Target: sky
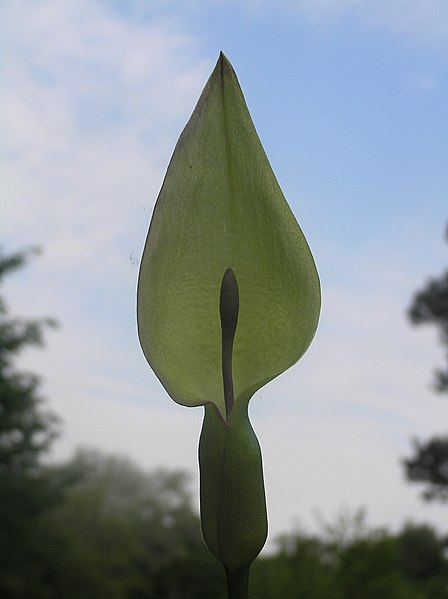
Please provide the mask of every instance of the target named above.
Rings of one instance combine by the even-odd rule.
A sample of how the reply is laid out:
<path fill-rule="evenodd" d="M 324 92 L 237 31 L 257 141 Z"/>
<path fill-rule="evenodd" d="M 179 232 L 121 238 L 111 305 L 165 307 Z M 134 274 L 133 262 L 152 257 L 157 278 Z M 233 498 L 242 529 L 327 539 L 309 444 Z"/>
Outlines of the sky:
<path fill-rule="evenodd" d="M 1 70 L 1 169 L 0 240 L 5 253 L 36 245 L 44 251 L 27 268 L 9 277 L 2 289 L 15 315 L 56 317 L 61 326 L 48 334 L 45 350 L 29 350 L 21 356 L 20 366 L 40 374 L 47 405 L 63 419 L 62 432 L 49 459 L 67 460 L 79 446 L 128 455 L 147 470 L 160 466 L 191 471 L 193 495 L 197 497 L 197 445 L 203 410 L 184 408 L 172 402 L 144 360 L 136 335 L 135 298 L 138 267 L 152 210 L 177 138 L 189 117 L 221 50 L 228 56 L 238 74 L 253 120 L 283 191 L 310 244 L 322 280 L 323 304 L 319 328 L 311 348 L 297 365 L 257 393 L 251 401 L 251 418 L 263 449 L 271 544 L 278 534 L 298 528 L 314 529 L 319 516 L 332 521 L 340 511 L 366 507 L 369 524 L 397 529 L 407 520 L 430 522 L 446 533 L 446 507 L 423 503 L 419 488 L 405 482 L 401 460 L 412 453 L 411 441 L 447 432 L 448 402 L 432 391 L 432 371 L 445 360 L 435 329 L 412 327 L 405 315 L 415 291 L 446 268 L 448 247 L 443 238 L 448 216 L 448 122 L 448 4 L 443 0 L 169 0 L 21 0 L 3 0 L 0 6 Z"/>

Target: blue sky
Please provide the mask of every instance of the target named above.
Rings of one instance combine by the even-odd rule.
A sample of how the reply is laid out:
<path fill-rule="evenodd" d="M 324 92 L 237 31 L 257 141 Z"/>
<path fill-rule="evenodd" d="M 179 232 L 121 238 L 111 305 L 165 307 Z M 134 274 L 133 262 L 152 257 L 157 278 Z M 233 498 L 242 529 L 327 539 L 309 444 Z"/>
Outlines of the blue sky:
<path fill-rule="evenodd" d="M 222 49 L 236 69 L 254 121 L 278 179 L 314 253 L 323 284 L 323 312 L 317 338 L 300 364 L 259 392 L 252 402 L 252 417 L 263 447 L 272 537 L 298 522 L 312 528 L 316 508 L 330 519 L 340 508 L 366 506 L 372 524 L 398 526 L 408 517 L 445 526 L 445 510 L 420 503 L 417 489 L 403 483 L 399 460 L 410 452 L 410 438 L 445 431 L 448 403 L 431 392 L 431 370 L 443 360 L 435 331 L 411 329 L 404 314 L 414 291 L 445 267 L 447 255 L 443 235 L 448 216 L 447 120 L 448 90 L 448 5 L 442 0 L 380 0 L 180 1 L 32 0 L 19 2 L 2 2 L 2 178 L 7 184 L 0 211 L 1 242 L 8 252 L 33 243 L 44 247 L 44 255 L 6 284 L 5 291 L 16 312 L 30 315 L 49 314 L 60 320 L 61 328 L 49 336 L 46 352 L 28 351 L 22 364 L 43 374 L 49 405 L 64 418 L 64 431 L 52 454 L 55 459 L 68 457 L 76 446 L 86 445 L 129 454 L 146 468 L 162 465 L 186 468 L 196 477 L 196 449 L 202 411 L 182 408 L 170 401 L 144 361 L 135 334 L 135 289 L 140 257 L 152 208 L 174 145 Z"/>

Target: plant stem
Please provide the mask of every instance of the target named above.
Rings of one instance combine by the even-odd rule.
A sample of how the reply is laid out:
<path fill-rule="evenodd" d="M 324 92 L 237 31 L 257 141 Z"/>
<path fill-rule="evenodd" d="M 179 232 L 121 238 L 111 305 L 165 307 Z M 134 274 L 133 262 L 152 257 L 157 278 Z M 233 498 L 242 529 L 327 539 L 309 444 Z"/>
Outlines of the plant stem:
<path fill-rule="evenodd" d="M 249 573 L 250 565 L 242 568 L 238 570 L 231 572 L 226 570 L 227 585 L 228 591 L 228 599 L 248 599 Z"/>

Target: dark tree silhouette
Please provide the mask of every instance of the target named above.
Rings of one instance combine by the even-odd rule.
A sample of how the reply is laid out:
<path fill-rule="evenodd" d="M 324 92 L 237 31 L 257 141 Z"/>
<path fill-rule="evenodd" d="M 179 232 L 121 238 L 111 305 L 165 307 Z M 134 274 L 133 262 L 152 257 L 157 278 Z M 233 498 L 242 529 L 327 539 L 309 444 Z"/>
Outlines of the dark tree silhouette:
<path fill-rule="evenodd" d="M 4 298 L 0 294 L 0 596 L 5 598 L 46 596 L 41 593 L 39 580 L 40 576 L 37 572 L 37 554 L 44 543 L 39 526 L 39 518 L 56 500 L 57 494 L 53 485 L 39 469 L 39 457 L 48 447 L 57 432 L 57 417 L 42 408 L 42 399 L 39 394 L 39 380 L 37 376 L 18 370 L 16 366 L 17 355 L 29 345 L 42 345 L 44 329 L 55 324 L 51 319 L 40 319 L 28 320 L 11 316 Z M 4 277 L 22 267 L 35 249 L 7 255 L 0 250 L 0 284 L 4 282 Z"/>
<path fill-rule="evenodd" d="M 448 501 L 448 436 L 443 435 L 432 438 L 425 442 L 414 441 L 414 456 L 403 461 L 406 475 L 409 481 L 426 484 L 423 494 L 424 499 L 429 500 Z M 433 324 L 438 327 L 442 343 L 445 347 L 447 358 L 447 364 L 444 369 L 438 369 L 435 373 L 435 389 L 439 392 L 448 392 L 448 270 L 442 275 L 427 282 L 426 286 L 415 295 L 408 314 L 412 324 Z M 448 228 L 446 238 L 448 239 Z"/>
<path fill-rule="evenodd" d="M 437 278 L 431 279 L 421 291 L 417 292 L 409 310 L 409 319 L 415 324 L 435 324 L 439 329 L 442 342 L 447 352 L 447 364 L 444 370 L 436 370 L 436 390 L 442 392 L 448 392 L 448 271 L 447 271 Z M 448 242 L 448 228 L 446 236 Z"/>
<path fill-rule="evenodd" d="M 412 458 L 404 460 L 404 464 L 408 480 L 412 482 L 425 483 L 426 487 L 423 493 L 424 499 L 429 501 L 433 500 L 448 501 L 448 437 L 435 437 L 424 443 L 414 440 L 414 454 Z"/>
<path fill-rule="evenodd" d="M 36 375 L 18 371 L 15 366 L 15 359 L 21 351 L 31 345 L 42 345 L 44 329 L 49 326 L 55 326 L 54 320 L 48 318 L 28 320 L 11 317 L 4 299 L 0 295 L 0 473 L 30 471 L 35 467 L 42 452 L 47 449 L 55 434 L 57 420 L 55 416 L 41 409 L 42 399 L 38 394 L 39 380 Z M 31 252 L 36 253 L 36 249 L 4 256 L 0 250 L 0 285 L 4 277 L 25 264 Z"/>

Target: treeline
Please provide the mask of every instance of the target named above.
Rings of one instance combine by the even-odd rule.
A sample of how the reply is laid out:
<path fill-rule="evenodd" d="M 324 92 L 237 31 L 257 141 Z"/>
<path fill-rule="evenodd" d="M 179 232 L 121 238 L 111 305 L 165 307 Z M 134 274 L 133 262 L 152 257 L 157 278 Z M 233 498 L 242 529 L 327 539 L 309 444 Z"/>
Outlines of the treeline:
<path fill-rule="evenodd" d="M 201 537 L 198 517 L 192 505 L 187 476 L 182 472 L 157 471 L 147 474 L 127 459 L 84 450 L 63 466 L 43 469 L 34 477 L 9 490 L 15 494 L 14 505 L 6 506 L 7 496 L 1 495 L 2 537 L 0 547 L 0 597 L 7 599 L 149 599 L 226 599 L 225 584 L 221 566 L 206 549 Z M 439 535 L 429 526 L 408 524 L 396 535 L 384 530 L 369 530 L 359 514 L 342 518 L 316 535 L 298 532 L 282 536 L 272 554 L 258 559 L 253 565 L 251 577 L 251 597 L 259 599 L 445 599 L 448 586 L 448 538 Z"/>
<path fill-rule="evenodd" d="M 252 596 L 261 599 L 366 599 L 441 599 L 447 596 L 448 582 L 447 537 L 439 536 L 431 526 L 408 523 L 397 535 L 384 530 L 364 530 L 345 539 L 343 535 L 332 536 L 324 533 L 318 536 L 299 534 L 285 536 L 280 542 L 278 551 L 271 557 L 259 560 L 253 565 Z"/>
<path fill-rule="evenodd" d="M 185 473 L 162 471 L 146 474 L 126 458 L 106 456 L 94 451 L 81 451 L 64 466 L 43 469 L 33 476 L 15 474 L 16 486 L 10 487 L 8 495 L 0 495 L 1 532 L 0 545 L 0 598 L 5 599 L 75 599 L 220 598 L 224 583 L 220 566 L 203 546 L 197 515 L 192 507 Z"/>

